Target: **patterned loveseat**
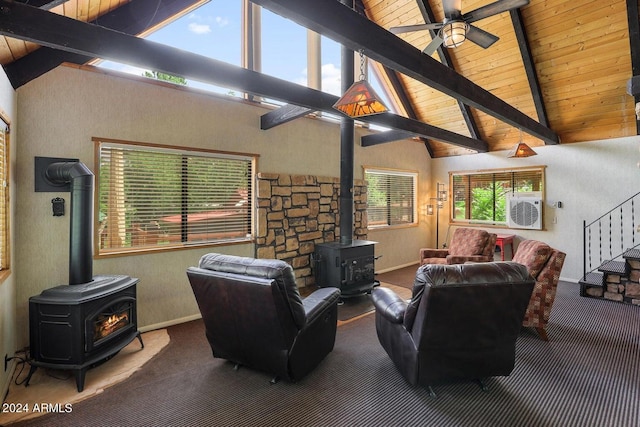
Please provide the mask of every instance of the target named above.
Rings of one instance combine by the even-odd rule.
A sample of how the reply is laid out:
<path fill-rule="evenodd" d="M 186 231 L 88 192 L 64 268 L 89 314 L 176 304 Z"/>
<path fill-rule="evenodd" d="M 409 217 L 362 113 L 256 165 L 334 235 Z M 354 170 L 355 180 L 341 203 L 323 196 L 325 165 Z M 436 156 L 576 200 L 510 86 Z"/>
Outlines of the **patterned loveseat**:
<path fill-rule="evenodd" d="M 534 240 L 525 240 L 520 243 L 512 260 L 525 266 L 536 282 L 523 322 L 523 326 L 535 328 L 542 339 L 548 341 L 546 328 L 554 301 L 560 275 L 566 254 L 542 242 Z"/>
<path fill-rule="evenodd" d="M 470 228 L 457 228 L 453 234 L 448 249 L 434 249 L 426 248 L 420 249 L 420 264 L 463 264 L 467 262 L 490 262 L 494 260 L 494 255 L 497 235 L 480 229 Z"/>

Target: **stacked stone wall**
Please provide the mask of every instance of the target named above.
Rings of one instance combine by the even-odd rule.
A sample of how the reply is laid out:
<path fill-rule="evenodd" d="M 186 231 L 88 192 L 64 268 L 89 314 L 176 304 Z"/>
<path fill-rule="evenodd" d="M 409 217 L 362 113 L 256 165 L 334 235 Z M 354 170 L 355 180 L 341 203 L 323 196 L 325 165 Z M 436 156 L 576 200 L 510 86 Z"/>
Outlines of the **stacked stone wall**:
<path fill-rule="evenodd" d="M 594 295 L 590 294 L 590 296 L 602 296 L 606 299 L 621 302 L 630 303 L 636 305 L 640 305 L 640 260 L 630 259 L 626 260 L 628 270 L 628 274 L 623 275 L 611 274 L 606 274 L 606 282 L 604 290 L 600 295 Z"/>
<path fill-rule="evenodd" d="M 257 258 L 280 259 L 286 261 L 293 267 L 298 287 L 315 286 L 312 255 L 316 244 L 340 240 L 339 213 L 340 183 L 339 178 L 298 175 L 291 175 L 268 173 L 259 173 L 257 177 L 257 211 L 256 254 Z M 353 188 L 354 210 L 354 239 L 367 239 L 367 188 L 364 180 L 355 180 Z"/>

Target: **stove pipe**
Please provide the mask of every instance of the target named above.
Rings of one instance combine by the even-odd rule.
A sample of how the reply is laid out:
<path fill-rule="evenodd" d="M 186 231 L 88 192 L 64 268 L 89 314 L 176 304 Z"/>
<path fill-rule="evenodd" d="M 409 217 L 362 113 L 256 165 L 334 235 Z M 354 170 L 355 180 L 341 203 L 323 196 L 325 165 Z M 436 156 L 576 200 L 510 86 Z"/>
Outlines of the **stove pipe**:
<path fill-rule="evenodd" d="M 57 162 L 48 166 L 45 173 L 47 179 L 56 184 L 65 184 L 70 183 L 71 189 L 71 199 L 69 267 L 69 285 L 85 284 L 92 281 L 93 277 L 92 265 L 93 251 L 93 201 L 94 175 L 82 162 Z"/>
<path fill-rule="evenodd" d="M 340 190 L 339 209 L 340 217 L 339 221 L 340 229 L 340 242 L 343 244 L 351 244 L 353 240 L 353 223 L 354 201 L 353 189 L 354 171 L 354 142 L 355 138 L 354 119 L 342 116 L 340 124 Z M 354 52 L 343 45 L 341 51 L 341 77 L 342 93 L 346 92 L 354 82 Z M 352 3 L 351 0 L 342 0 L 342 3 L 350 7 Z"/>

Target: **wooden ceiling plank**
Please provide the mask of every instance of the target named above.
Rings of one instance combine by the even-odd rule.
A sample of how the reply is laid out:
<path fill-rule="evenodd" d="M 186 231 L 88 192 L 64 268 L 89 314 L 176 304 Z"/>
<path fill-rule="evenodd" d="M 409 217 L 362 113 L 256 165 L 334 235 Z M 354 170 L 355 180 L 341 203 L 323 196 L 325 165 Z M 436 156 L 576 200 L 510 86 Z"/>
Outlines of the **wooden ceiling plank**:
<path fill-rule="evenodd" d="M 477 125 L 472 115 L 470 107 L 462 102 L 458 101 L 460 111 L 470 134 L 474 138 L 478 138 L 479 133 Z M 437 22 L 432 9 L 427 0 L 417 0 L 418 7 L 421 13 L 425 23 L 432 23 Z M 445 48 L 441 45 L 437 50 L 441 63 L 455 70 L 455 68 L 452 64 L 451 57 L 447 48 Z M 436 32 L 432 30 L 428 30 L 432 40 L 435 36 Z"/>
<path fill-rule="evenodd" d="M 0 37 L 0 58 L 5 61 L 10 61 L 14 59 L 13 55 L 9 46 L 7 37 Z"/>
<path fill-rule="evenodd" d="M 163 21 L 184 10 L 192 7 L 203 0 L 164 0 L 159 8 L 156 0 L 135 0 L 98 18 L 101 26 L 129 34 L 137 34 Z M 49 71 L 64 62 L 83 64 L 95 58 L 46 47 L 43 47 L 3 67 L 12 85 L 16 89 L 21 86 Z"/>
<path fill-rule="evenodd" d="M 402 108 L 408 117 L 414 119 L 418 120 L 418 117 L 412 104 L 407 94 L 406 88 L 403 85 L 398 75 L 395 71 L 384 65 L 379 63 L 376 63 L 382 71 L 391 88 L 394 92 L 396 97 L 400 103 Z M 381 143 L 377 142 L 372 143 L 368 142 L 372 139 L 364 135 L 361 139 L 361 145 L 366 146 L 366 144 L 375 145 Z M 430 155 L 432 155 L 431 143 L 428 139 L 421 137 Z M 384 142 L 389 142 L 395 140 L 406 138 L 406 132 L 404 137 L 391 137 L 393 138 L 382 141 Z M 363 8 L 366 16 L 369 18 L 370 11 L 363 3 Z"/>
<path fill-rule="evenodd" d="M 437 61 L 423 54 L 418 50 L 381 27 L 369 21 L 338 2 L 318 2 L 314 0 L 255 0 L 254 2 L 301 25 L 326 36 L 355 51 L 364 49 L 367 56 L 387 66 L 446 93 L 473 107 L 477 108 L 550 144 L 556 144 L 560 141 L 556 133 L 522 113 L 513 107 Z"/>
<path fill-rule="evenodd" d="M 78 55 L 102 58 L 155 70 L 159 72 L 190 78 L 199 81 L 216 84 L 297 105 L 314 110 L 335 112 L 333 105 L 339 100 L 336 96 L 217 60 L 99 26 L 85 23 L 25 5 L 14 3 L 10 0 L 0 0 L 0 6 L 6 13 L 0 15 L 0 34 L 31 41 L 53 48 L 68 51 Z M 361 117 L 362 122 L 374 123 L 426 137 L 436 139 L 477 151 L 488 152 L 488 147 L 485 142 L 434 127 L 424 123 L 390 113 Z"/>
<path fill-rule="evenodd" d="M 539 122 L 548 127 L 549 125 L 546 109 L 535 67 L 533 58 L 525 29 L 523 24 L 521 12 L 518 8 L 510 11 L 511 18 L 520 50 L 530 88 Z"/>
<path fill-rule="evenodd" d="M 632 76 L 636 76 L 640 75 L 640 46 L 638 46 L 638 42 L 640 39 L 640 9 L 638 5 L 638 0 L 627 0 L 627 16 L 629 31 L 629 38 L 632 42 L 630 43 L 631 47 L 630 54 L 631 54 Z M 636 134 L 640 135 L 640 117 L 636 116 Z M 631 93 L 630 95 L 634 97 L 635 104 L 640 103 L 640 93 Z"/>

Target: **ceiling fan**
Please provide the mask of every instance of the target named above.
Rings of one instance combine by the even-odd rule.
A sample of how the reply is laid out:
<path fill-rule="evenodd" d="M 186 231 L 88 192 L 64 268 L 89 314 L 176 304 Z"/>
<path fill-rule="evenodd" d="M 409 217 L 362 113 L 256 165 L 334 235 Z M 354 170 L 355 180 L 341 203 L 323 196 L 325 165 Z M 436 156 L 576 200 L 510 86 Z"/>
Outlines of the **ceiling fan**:
<path fill-rule="evenodd" d="M 442 0 L 445 18 L 442 22 L 393 27 L 388 30 L 395 34 L 424 30 L 431 30 L 438 31 L 436 35 L 423 51 L 426 55 L 431 55 L 442 45 L 448 48 L 457 47 L 467 39 L 486 49 L 500 39 L 500 38 L 471 24 L 482 19 L 530 4 L 530 0 L 499 0 L 464 14 L 461 11 L 461 0 Z"/>

